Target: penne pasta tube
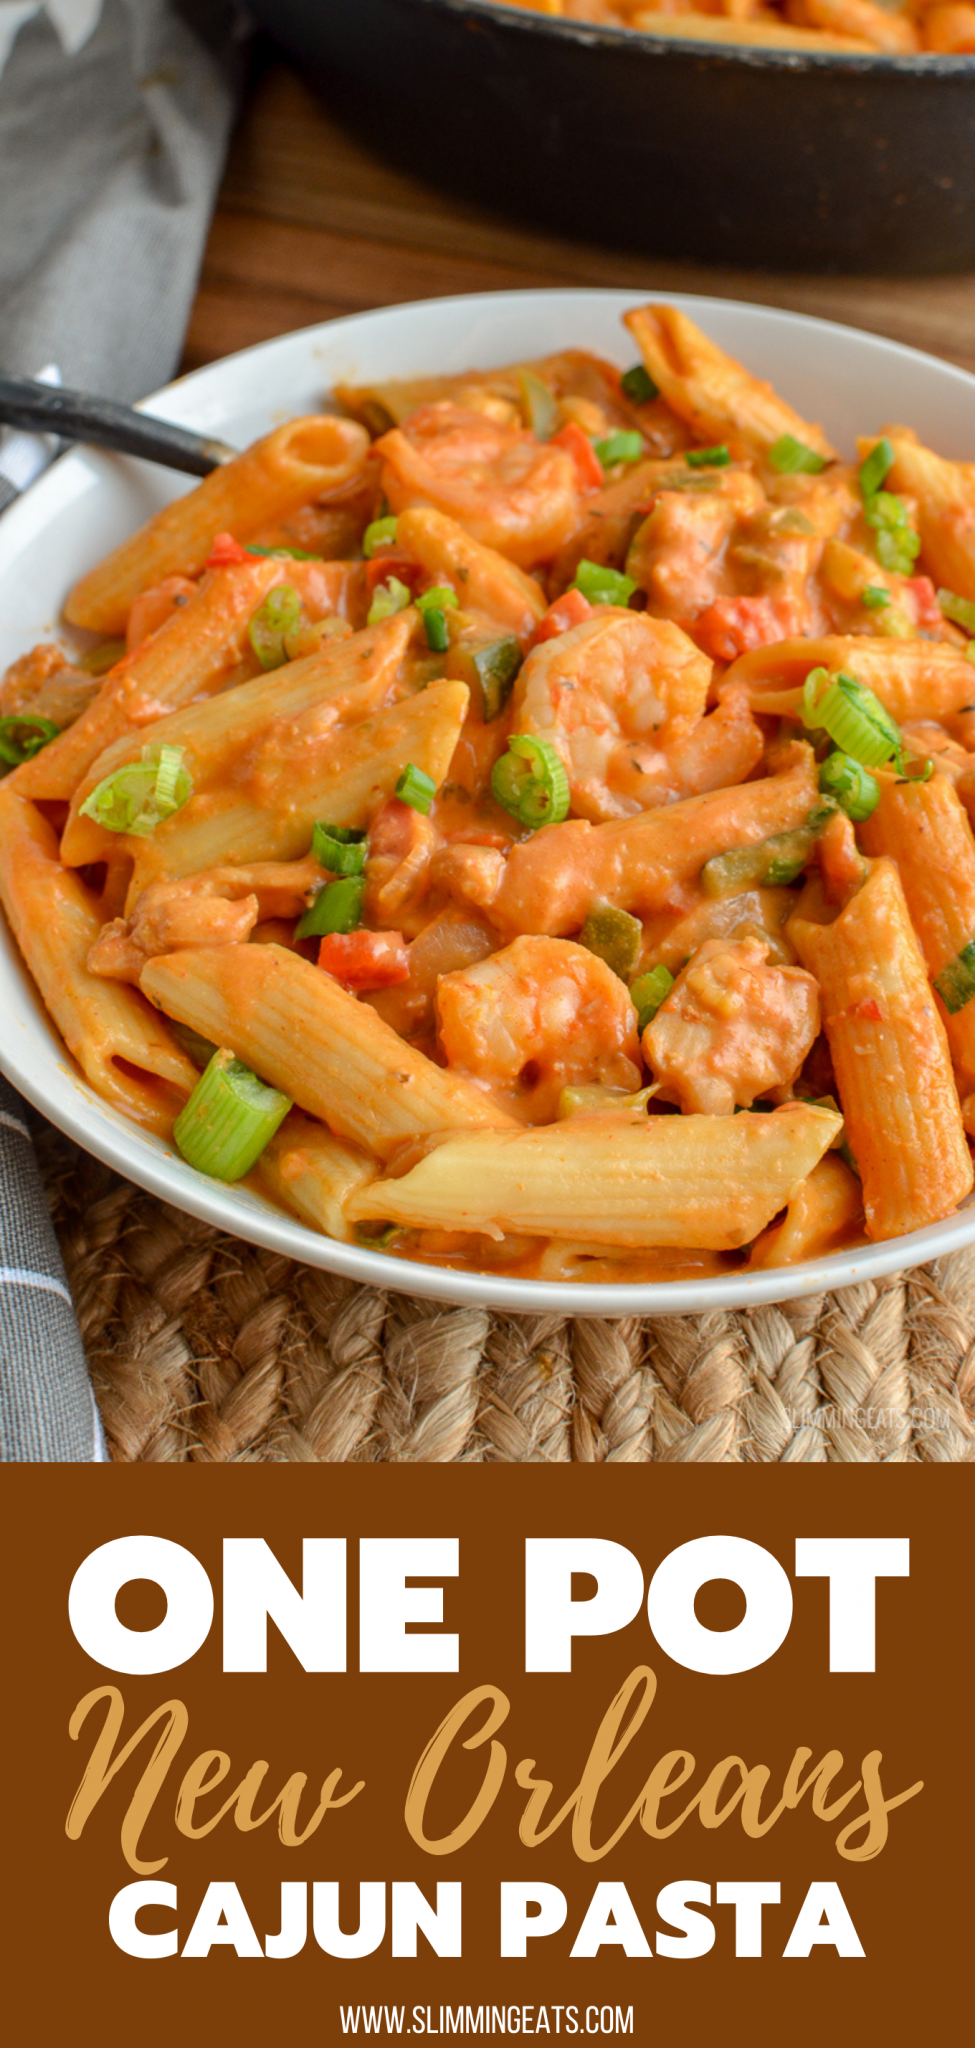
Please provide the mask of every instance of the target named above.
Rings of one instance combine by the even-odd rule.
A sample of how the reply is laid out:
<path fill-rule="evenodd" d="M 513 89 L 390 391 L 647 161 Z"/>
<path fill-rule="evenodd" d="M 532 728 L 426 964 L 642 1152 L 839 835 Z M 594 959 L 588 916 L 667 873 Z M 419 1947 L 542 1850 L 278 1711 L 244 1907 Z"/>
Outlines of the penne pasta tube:
<path fill-rule="evenodd" d="M 468 706 L 469 692 L 461 682 L 442 682 L 375 714 L 335 728 L 323 721 L 317 731 L 315 710 L 285 729 L 286 745 L 274 727 L 248 760 L 247 773 L 229 786 L 195 796 L 148 838 L 124 840 L 136 860 L 127 905 L 154 879 L 179 877 L 228 863 L 292 861 L 307 853 L 315 821 L 326 818 L 336 825 L 363 828 L 380 804 L 391 796 L 407 762 L 429 775 L 438 786 L 445 780 Z"/>
<path fill-rule="evenodd" d="M 355 1230 L 345 1215 L 348 1201 L 377 1175 L 375 1158 L 334 1135 L 326 1126 L 293 1109 L 266 1148 L 256 1169 L 263 1186 L 284 1206 L 311 1227 L 341 1242 L 354 1242 Z"/>
<path fill-rule="evenodd" d="M 363 428 L 351 420 L 326 415 L 298 418 L 281 427 L 206 477 L 200 484 L 159 511 L 136 534 L 123 542 L 72 589 L 64 613 L 71 624 L 109 634 L 124 632 L 131 603 L 143 591 L 171 575 L 197 576 L 202 571 L 217 533 L 228 529 L 241 542 L 300 507 L 343 487 L 364 463 L 370 442 Z"/>
<path fill-rule="evenodd" d="M 71 727 L 16 772 L 21 793 L 39 800 L 67 800 L 105 750 L 121 738 L 136 737 L 140 748 L 149 735 L 145 730 L 174 709 L 222 691 L 237 671 L 246 648 L 249 622 L 269 591 L 285 579 L 281 561 L 255 558 L 254 562 L 220 570 L 204 581 L 196 597 L 177 613 L 165 629 L 112 669 L 90 707 Z"/>
<path fill-rule="evenodd" d="M 975 669 L 961 648 L 926 639 L 894 640 L 864 635 L 851 636 L 833 635 L 812 639 L 788 639 L 747 652 L 728 667 L 719 689 L 722 697 L 737 687 L 746 690 L 751 708 L 759 714 L 801 716 L 802 685 L 813 667 L 822 666 L 834 674 L 842 670 L 874 691 L 897 722 L 944 718 L 975 702 Z"/>
<path fill-rule="evenodd" d="M 795 764 L 785 773 L 595 826 L 581 819 L 553 826 L 512 848 L 493 899 L 485 908 L 501 930 L 562 936 L 580 930 L 594 902 L 603 900 L 640 917 L 661 910 L 697 879 L 705 863 L 715 855 L 746 846 L 803 824 L 817 800 L 816 768 L 811 749 L 800 746 Z"/>
<path fill-rule="evenodd" d="M 400 666 L 416 627 L 417 616 L 411 609 L 347 639 L 324 642 L 320 651 L 157 721 L 151 731 L 152 744 L 180 747 L 197 796 L 217 781 L 233 779 L 241 763 L 261 741 L 285 750 L 294 736 L 291 729 L 309 713 L 314 713 L 316 731 L 322 738 L 341 724 L 377 710 L 397 684 Z M 99 756 L 73 793 L 60 853 L 68 866 L 102 860 L 119 846 L 119 837 L 81 813 L 81 806 L 100 781 L 131 761 L 138 760 L 147 736 L 144 729 L 121 738 Z"/>
<path fill-rule="evenodd" d="M 665 305 L 647 305 L 623 316 L 639 348 L 647 371 L 674 412 L 687 421 L 696 437 L 708 444 L 727 443 L 733 454 L 762 458 L 770 446 L 787 432 L 828 460 L 836 454 L 819 426 L 806 422 L 765 382 L 757 379 L 713 342 L 684 313 Z"/>
<path fill-rule="evenodd" d="M 248 1066 L 343 1138 L 385 1159 L 403 1141 L 446 1128 L 509 1124 L 510 1120 L 475 1084 L 451 1075 L 408 1045 L 371 1009 L 302 957 L 274 944 L 194 949 L 154 959 L 144 969 L 140 986 L 153 1003 L 212 1042 L 230 1049 Z"/>
<path fill-rule="evenodd" d="M 446 581 L 453 587 L 462 607 L 480 611 L 525 638 L 546 610 L 546 596 L 537 580 L 492 548 L 468 535 L 459 522 L 433 508 L 419 507 L 400 513 L 397 523 L 397 542 L 424 570 L 434 583 Z"/>
<path fill-rule="evenodd" d="M 860 1182 L 835 1152 L 826 1153 L 790 1201 L 783 1219 L 772 1223 L 755 1242 L 748 1263 L 750 1269 L 768 1269 L 820 1257 L 850 1244 L 852 1236 L 863 1233 L 863 1206 Z"/>
<path fill-rule="evenodd" d="M 55 834 L 40 812 L 15 792 L 9 781 L 0 790 L 0 897 L 25 961 L 64 1042 L 94 1089 L 111 1105 L 160 1135 L 168 1135 L 183 1102 L 195 1085 L 198 1075 L 158 1016 L 137 990 L 90 975 L 85 962 L 101 926 L 97 902 L 78 877 L 61 866 Z"/>
<path fill-rule="evenodd" d="M 861 1173 L 868 1236 L 876 1241 L 912 1231 L 949 1215 L 971 1190 L 974 1170 L 964 1134 L 947 1041 L 894 862 L 885 858 L 876 862 L 865 884 L 832 923 L 823 925 L 795 915 L 786 929 L 802 963 L 820 982 L 824 1021 L 849 1142 Z"/>
<path fill-rule="evenodd" d="M 906 492 L 916 501 L 923 560 L 937 583 L 970 600 L 975 599 L 975 465 L 946 460 L 922 445 L 911 431 L 898 427 L 889 427 L 884 430 L 895 452 L 895 462 L 885 485 L 892 492 Z"/>
<path fill-rule="evenodd" d="M 928 783 L 896 781 L 891 775 L 879 776 L 881 795 L 877 808 L 861 827 L 861 842 L 869 854 L 895 859 L 910 915 L 932 980 L 952 965 L 975 938 L 975 842 L 966 812 L 950 779 L 938 773 Z M 942 1013 L 953 1060 L 967 1089 L 975 1088 L 975 1004 L 970 1000 Z M 970 983 L 975 997 L 975 979 Z"/>
<path fill-rule="evenodd" d="M 631 1121 L 616 1114 L 578 1117 L 528 1130 L 469 1132 L 441 1139 L 403 1177 L 375 1181 L 351 1199 L 347 1211 L 352 1220 L 378 1219 L 414 1228 L 454 1227 L 498 1237 L 504 1230 L 529 1235 L 574 1237 L 605 1245 L 733 1249 L 750 1241 L 793 1196 L 841 1128 L 841 1117 L 830 1111 L 795 1102 L 767 1115 L 661 1117 L 638 1114 Z"/>

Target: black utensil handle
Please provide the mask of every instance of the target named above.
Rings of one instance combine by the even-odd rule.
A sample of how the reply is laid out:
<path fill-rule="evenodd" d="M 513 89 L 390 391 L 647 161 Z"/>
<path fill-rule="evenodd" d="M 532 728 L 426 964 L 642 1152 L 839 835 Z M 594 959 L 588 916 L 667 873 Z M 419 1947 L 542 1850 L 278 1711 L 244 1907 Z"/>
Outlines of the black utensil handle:
<path fill-rule="evenodd" d="M 32 380 L 0 376 L 0 423 L 26 431 L 52 434 L 69 441 L 82 441 L 118 452 L 137 456 L 201 478 L 227 461 L 237 452 L 216 438 L 206 437 L 104 398 L 67 389 L 51 387 Z"/>

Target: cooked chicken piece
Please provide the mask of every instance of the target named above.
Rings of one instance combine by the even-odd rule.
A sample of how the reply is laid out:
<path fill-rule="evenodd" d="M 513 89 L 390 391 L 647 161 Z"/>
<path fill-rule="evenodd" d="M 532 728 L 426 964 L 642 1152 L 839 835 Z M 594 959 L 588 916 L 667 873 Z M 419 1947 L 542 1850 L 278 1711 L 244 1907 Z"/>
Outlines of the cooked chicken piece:
<path fill-rule="evenodd" d="M 678 977 L 668 997 L 642 1035 L 643 1052 L 665 1099 L 674 1100 L 684 1113 L 731 1114 L 736 1106 L 749 1107 L 757 1097 L 794 1081 L 818 1033 L 821 1020 L 816 979 L 802 969 L 770 963 L 768 941 L 751 936 L 733 944 L 719 939 L 704 941 Z"/>

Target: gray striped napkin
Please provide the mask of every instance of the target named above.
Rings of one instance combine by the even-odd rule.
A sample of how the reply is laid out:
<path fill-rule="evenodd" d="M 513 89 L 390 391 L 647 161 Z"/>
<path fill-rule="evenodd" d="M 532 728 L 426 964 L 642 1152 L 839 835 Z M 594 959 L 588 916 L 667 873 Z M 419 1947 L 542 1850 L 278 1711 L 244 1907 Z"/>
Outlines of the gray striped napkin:
<path fill-rule="evenodd" d="M 130 402 L 168 380 L 177 366 L 237 95 L 240 17 L 234 0 L 0 0 L 0 365 L 7 373 L 36 375 L 41 364 L 57 364 L 66 383 Z M 99 1460 L 106 1454 L 71 1299 L 44 1197 L 23 1103 L 0 1079 L 0 1462 Z M 51 456 L 51 447 L 24 435 L 0 439 L 0 512 Z"/>

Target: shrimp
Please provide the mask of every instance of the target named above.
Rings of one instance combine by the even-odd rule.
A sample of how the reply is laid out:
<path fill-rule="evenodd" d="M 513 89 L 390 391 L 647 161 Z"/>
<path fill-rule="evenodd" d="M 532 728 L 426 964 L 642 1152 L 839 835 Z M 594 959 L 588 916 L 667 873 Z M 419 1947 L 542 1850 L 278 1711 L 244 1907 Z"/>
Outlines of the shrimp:
<path fill-rule="evenodd" d="M 574 463 L 565 449 L 539 442 L 533 433 L 448 402 L 421 406 L 407 421 L 378 440 L 374 446 L 383 459 L 382 487 L 394 514 L 416 506 L 430 506 L 463 523 L 469 535 L 526 569 L 552 558 L 576 522 L 580 502 Z"/>
<path fill-rule="evenodd" d="M 477 965 L 441 977 L 436 1000 L 441 1045 L 449 1067 L 472 1079 L 504 1107 L 529 1122 L 549 1122 L 556 1116 L 561 1089 L 571 1084 L 601 1082 L 633 1092 L 641 1083 L 635 1009 L 625 985 L 600 958 L 574 942 L 525 935 Z"/>
<path fill-rule="evenodd" d="M 769 943 L 756 935 L 732 943 L 716 938 L 699 946 L 643 1035 L 643 1053 L 664 1098 L 675 1101 L 685 1114 L 728 1115 L 776 1087 L 788 1086 L 796 1078 L 820 1028 L 819 992 L 815 978 L 801 968 L 769 964 Z"/>
<path fill-rule="evenodd" d="M 634 814 L 671 796 L 665 754 L 668 740 L 690 731 L 704 712 L 712 665 L 680 628 L 667 621 L 615 607 L 598 606 L 592 619 L 536 646 L 520 671 L 512 702 L 512 729 L 547 739 L 557 748 L 568 772 L 572 810 L 595 823 Z"/>

